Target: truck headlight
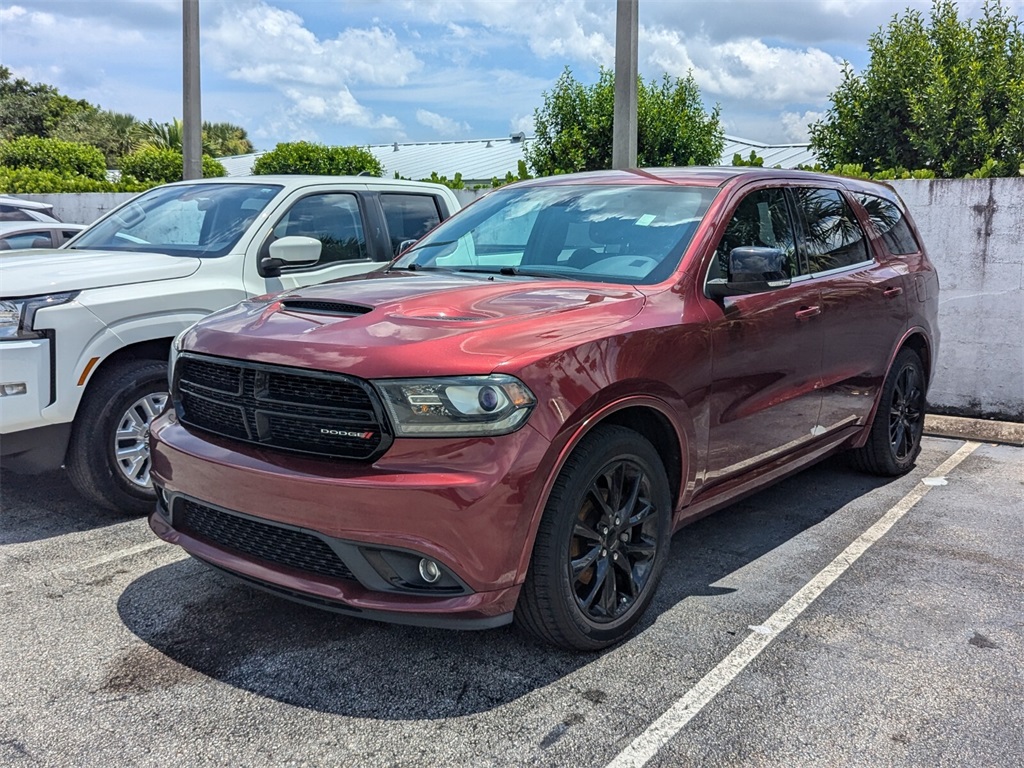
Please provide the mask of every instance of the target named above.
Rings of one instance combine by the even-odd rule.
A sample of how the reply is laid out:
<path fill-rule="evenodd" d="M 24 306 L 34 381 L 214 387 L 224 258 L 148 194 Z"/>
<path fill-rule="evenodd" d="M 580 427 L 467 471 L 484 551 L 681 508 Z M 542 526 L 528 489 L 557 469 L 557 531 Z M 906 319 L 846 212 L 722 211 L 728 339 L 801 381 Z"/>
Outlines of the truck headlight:
<path fill-rule="evenodd" d="M 45 296 L 0 300 L 0 340 L 38 338 L 44 335 L 33 328 L 36 312 L 41 309 L 70 302 L 77 296 L 77 291 L 68 293 L 54 294 Z"/>
<path fill-rule="evenodd" d="M 396 432 L 396 436 L 492 436 L 510 433 L 522 426 L 536 402 L 536 398 L 523 383 L 511 376 L 493 375 L 487 376 L 452 377 L 374 381 L 374 385 L 380 391 Z"/>

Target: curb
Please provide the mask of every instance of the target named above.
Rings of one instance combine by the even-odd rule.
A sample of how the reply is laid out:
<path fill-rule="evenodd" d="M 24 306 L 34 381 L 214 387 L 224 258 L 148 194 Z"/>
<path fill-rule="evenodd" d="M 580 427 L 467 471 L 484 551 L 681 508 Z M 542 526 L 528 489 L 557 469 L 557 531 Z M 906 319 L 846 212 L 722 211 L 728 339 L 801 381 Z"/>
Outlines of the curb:
<path fill-rule="evenodd" d="M 1018 446 L 1024 446 L 1024 423 L 986 420 L 930 414 L 925 415 L 924 434 L 932 436 L 956 438 Z"/>

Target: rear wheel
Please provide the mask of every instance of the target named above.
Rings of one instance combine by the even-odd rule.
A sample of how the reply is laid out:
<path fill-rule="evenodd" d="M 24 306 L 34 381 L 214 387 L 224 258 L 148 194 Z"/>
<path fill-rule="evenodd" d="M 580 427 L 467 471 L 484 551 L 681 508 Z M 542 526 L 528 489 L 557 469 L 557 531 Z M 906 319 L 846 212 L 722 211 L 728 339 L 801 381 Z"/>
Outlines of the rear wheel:
<path fill-rule="evenodd" d="M 105 507 L 126 513 L 139 514 L 149 511 L 156 501 L 150 476 L 149 432 L 152 421 L 164 408 L 168 400 L 165 363 L 151 360 L 126 360 L 98 373 L 79 406 L 66 459 L 66 465 L 71 481 L 83 496 Z"/>
<path fill-rule="evenodd" d="M 517 625 L 540 639 L 571 650 L 596 650 L 625 639 L 650 603 L 666 561 L 670 538 L 671 500 L 666 472 L 656 451 L 646 439 L 630 429 L 611 425 L 598 427 L 584 439 L 570 457 L 555 484 L 540 523 L 530 565 L 515 613 Z"/>
<path fill-rule="evenodd" d="M 913 350 L 904 348 L 897 356 L 884 383 L 879 403 L 866 445 L 852 451 L 854 463 L 863 470 L 882 476 L 896 476 L 904 474 L 912 468 L 921 448 L 925 408 L 925 374 L 920 358 Z"/>

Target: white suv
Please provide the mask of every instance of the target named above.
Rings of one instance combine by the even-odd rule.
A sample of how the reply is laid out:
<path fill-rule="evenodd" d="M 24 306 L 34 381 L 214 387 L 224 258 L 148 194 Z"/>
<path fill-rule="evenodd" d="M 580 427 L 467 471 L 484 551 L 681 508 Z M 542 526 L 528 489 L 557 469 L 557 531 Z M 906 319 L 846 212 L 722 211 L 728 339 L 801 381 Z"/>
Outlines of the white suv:
<path fill-rule="evenodd" d="M 16 472 L 41 472 L 65 465 L 77 489 L 94 502 L 128 512 L 147 511 L 153 503 L 148 442 L 149 424 L 166 403 L 166 363 L 172 338 L 207 313 L 250 297 L 373 270 L 391 260 L 404 242 L 416 239 L 460 207 L 454 192 L 441 185 L 364 177 L 258 176 L 183 182 L 154 188 L 110 212 L 60 249 L 0 252 L 0 466 Z"/>

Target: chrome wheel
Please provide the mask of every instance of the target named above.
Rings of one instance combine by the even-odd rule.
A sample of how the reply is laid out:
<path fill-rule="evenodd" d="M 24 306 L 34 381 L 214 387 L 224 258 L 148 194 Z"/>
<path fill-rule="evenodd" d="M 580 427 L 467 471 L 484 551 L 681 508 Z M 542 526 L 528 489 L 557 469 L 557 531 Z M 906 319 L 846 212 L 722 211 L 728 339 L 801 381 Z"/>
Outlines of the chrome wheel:
<path fill-rule="evenodd" d="M 569 544 L 568 564 L 570 584 L 578 607 L 588 619 L 596 623 L 614 622 L 630 609 L 641 596 L 652 575 L 659 539 L 659 523 L 656 505 L 652 499 L 650 479 L 639 463 L 629 459 L 621 459 L 610 464 L 589 484 L 577 514 Z"/>
<path fill-rule="evenodd" d="M 891 401 L 888 430 L 889 442 L 894 458 L 900 462 L 905 461 L 916 449 L 921 429 L 924 412 L 924 392 L 922 387 L 920 373 L 915 365 L 905 365 L 897 375 Z"/>
<path fill-rule="evenodd" d="M 149 432 L 152 421 L 164 408 L 168 399 L 168 392 L 154 392 L 141 397 L 130 406 L 120 419 L 114 437 L 114 455 L 116 465 L 128 481 L 139 488 L 151 488 L 150 467 Z"/>

